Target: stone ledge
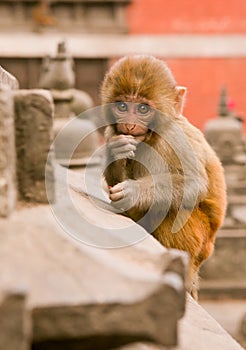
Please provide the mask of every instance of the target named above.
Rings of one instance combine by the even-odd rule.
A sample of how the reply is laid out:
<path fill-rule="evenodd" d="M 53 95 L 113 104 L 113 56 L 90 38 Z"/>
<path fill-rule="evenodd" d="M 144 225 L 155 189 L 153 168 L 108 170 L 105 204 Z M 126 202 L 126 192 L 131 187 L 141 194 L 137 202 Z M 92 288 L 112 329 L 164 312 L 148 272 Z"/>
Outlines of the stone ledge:
<path fill-rule="evenodd" d="M 19 203 L 19 207 L 8 220 L 0 219 L 1 244 L 0 249 L 0 261 L 4 274 L 0 274 L 0 290 L 26 289 L 26 305 L 32 316 L 33 350 L 66 349 L 74 350 L 83 345 L 83 349 L 92 349 L 99 348 L 98 342 L 105 342 L 105 348 L 100 345 L 100 349 L 107 349 L 131 342 L 140 342 L 136 349 L 160 349 L 167 345 L 174 345 L 177 330 L 174 323 L 184 314 L 183 293 L 181 280 L 182 270 L 177 269 L 177 258 L 186 260 L 181 253 L 168 251 L 151 236 L 132 246 L 108 250 L 88 246 L 74 240 L 62 231 L 47 205 L 37 205 L 33 206 Z M 209 348 L 215 350 L 238 350 L 242 348 L 188 295 L 186 315 L 179 323 L 179 346 L 175 349 L 186 350 L 205 350 Z M 97 218 L 99 226 L 103 217 L 98 208 L 92 205 L 87 198 L 75 193 L 74 201 L 80 201 L 80 210 L 91 211 L 91 215 Z M 119 228 L 124 224 L 133 224 L 130 219 L 109 212 L 108 214 Z M 144 345 L 143 341 L 151 341 L 151 345 Z"/>
<path fill-rule="evenodd" d="M 68 48 L 74 58 L 108 58 L 121 56 L 134 53 L 156 55 L 160 57 L 171 58 L 187 58 L 191 57 L 204 58 L 217 58 L 221 57 L 226 58 L 246 58 L 245 35 L 213 35 L 212 37 L 208 35 L 157 35 L 115 35 L 111 34 L 101 35 L 96 34 L 92 35 L 83 35 L 62 33 L 62 34 L 51 33 L 44 35 L 24 33 L 0 33 L 1 51 L 1 57 L 13 57 L 26 58 L 43 57 L 48 54 L 55 54 L 55 44 L 63 40 L 68 41 Z"/>
<path fill-rule="evenodd" d="M 200 290 L 199 295 L 201 299 L 213 299 L 211 300 L 227 298 L 238 299 L 244 299 L 246 295 L 246 281 L 238 280 L 233 280 L 232 278 L 228 280 L 219 279 L 221 280 L 214 279 L 206 280 L 202 280 L 200 284 Z"/>
<path fill-rule="evenodd" d="M 191 298 L 188 297 L 187 300 L 187 307 L 185 317 L 180 321 L 179 328 L 179 346 L 171 349 L 174 350 L 209 350 L 207 349 L 216 350 L 238 350 L 243 349 L 209 314 L 199 305 Z M 159 345 L 155 345 L 148 343 L 137 343 L 118 348 L 113 350 L 167 350 L 167 348 Z"/>
<path fill-rule="evenodd" d="M 31 314 L 33 343 L 41 345 L 47 341 L 55 342 L 60 339 L 71 341 L 78 339 L 89 340 L 89 349 L 98 348 L 98 339 L 103 336 L 111 343 L 117 334 L 118 339 L 115 344 L 121 344 L 123 338 L 143 340 L 171 345 L 177 344 L 177 321 L 184 313 L 185 296 L 183 278 L 182 260 L 186 258 L 186 254 L 169 252 L 150 236 L 136 245 L 114 250 L 105 250 L 89 246 L 75 241 L 68 235 L 64 235 L 48 206 L 42 205 L 33 206 L 19 203 L 19 207 L 8 220 L 0 219 L 0 262 L 4 272 L 0 277 L 0 291 L 5 290 L 11 291 L 17 288 L 24 288 L 26 292 L 26 302 L 27 308 Z M 93 212 L 100 222 L 99 210 L 94 206 Z M 88 210 L 88 199 L 81 204 L 85 211 Z M 177 271 L 177 259 L 181 259 L 180 264 L 180 275 Z M 122 221 L 131 222 L 126 218 L 121 218 L 118 223 L 121 228 Z M 108 213 L 115 216 L 116 223 L 118 215 Z M 165 324 L 164 330 L 159 328 Z"/>

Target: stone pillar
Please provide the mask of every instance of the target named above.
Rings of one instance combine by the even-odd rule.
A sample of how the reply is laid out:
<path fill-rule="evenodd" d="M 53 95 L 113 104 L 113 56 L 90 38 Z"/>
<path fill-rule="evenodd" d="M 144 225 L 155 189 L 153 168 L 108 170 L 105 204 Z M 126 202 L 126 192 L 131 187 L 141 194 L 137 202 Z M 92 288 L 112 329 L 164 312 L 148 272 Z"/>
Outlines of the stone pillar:
<path fill-rule="evenodd" d="M 50 92 L 43 90 L 20 90 L 15 93 L 15 113 L 16 135 L 17 163 L 17 171 L 19 194 L 22 199 L 34 202 L 45 203 L 47 202 L 45 183 L 45 172 L 47 157 L 52 140 L 53 135 L 52 131 L 53 125 L 53 103 Z M 49 177 L 49 185 L 52 185 L 53 173 L 53 169 L 50 163 L 48 173 L 46 173 Z"/>
<path fill-rule="evenodd" d="M 19 88 L 19 84 L 16 78 L 8 72 L 5 70 L 0 66 L 0 86 L 7 86 L 12 89 L 17 89 Z"/>
<path fill-rule="evenodd" d="M 26 307 L 26 294 L 21 291 L 10 291 L 12 292 L 6 292 L 4 295 L 0 295 L 0 326 L 0 349 L 22 350 L 26 350 L 30 349 L 30 317 Z"/>
<path fill-rule="evenodd" d="M 15 132 L 14 123 L 13 100 L 11 88 L 13 87 L 17 87 L 18 84 L 15 78 L 0 67 L 0 217 L 7 217 L 15 207 L 16 199 L 16 191 L 15 174 L 16 170 L 15 159 Z"/>

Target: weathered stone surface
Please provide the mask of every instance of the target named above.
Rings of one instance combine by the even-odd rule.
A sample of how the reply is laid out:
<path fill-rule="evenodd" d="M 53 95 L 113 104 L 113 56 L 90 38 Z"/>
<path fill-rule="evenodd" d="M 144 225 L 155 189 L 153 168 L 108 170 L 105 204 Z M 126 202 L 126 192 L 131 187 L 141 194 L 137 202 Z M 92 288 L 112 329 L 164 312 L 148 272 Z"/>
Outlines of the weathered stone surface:
<path fill-rule="evenodd" d="M 201 272 L 201 278 L 202 276 L 200 295 L 202 297 L 220 297 L 225 295 L 236 298 L 246 298 L 246 257 L 245 253 L 246 247 L 246 234 L 245 229 L 222 229 L 217 236 L 214 253 L 205 263 L 202 267 Z"/>
<path fill-rule="evenodd" d="M 48 153 L 52 140 L 53 110 L 53 105 L 50 93 L 44 90 L 18 90 L 15 94 L 15 114 L 16 136 L 17 160 L 17 172 L 20 197 L 26 200 L 43 203 L 47 202 L 45 187 L 45 169 Z M 53 169 L 51 163 L 47 173 L 50 179 L 49 185 L 52 186 Z"/>
<path fill-rule="evenodd" d="M 11 89 L 18 89 L 19 85 L 19 84 L 16 78 L 15 77 L 0 66 L 0 87 L 6 86 L 10 88 Z"/>
<path fill-rule="evenodd" d="M 244 229 L 239 230 L 235 229 L 236 230 L 221 230 L 218 235 L 216 241 L 216 245 L 215 250 L 211 258 L 205 263 L 202 276 L 207 279 L 216 279 L 214 280 L 223 279 L 229 279 L 233 278 L 235 280 L 241 281 L 243 278 L 246 282 L 246 257 L 245 253 L 246 249 L 246 233 Z"/>
<path fill-rule="evenodd" d="M 221 297 L 218 299 L 209 299 L 207 300 L 201 299 L 200 302 L 202 306 L 221 326 L 235 339 L 245 348 L 246 342 L 246 337 L 244 337 L 241 329 L 243 317 L 246 313 L 246 299 L 239 299 L 225 298 Z"/>
<path fill-rule="evenodd" d="M 149 343 L 145 342 L 147 343 L 133 343 L 120 347 L 112 349 L 110 350 L 168 350 L 167 348 L 160 345 L 156 345 Z M 174 347 L 176 348 L 171 347 L 171 350 L 174 350 L 178 348 Z"/>
<path fill-rule="evenodd" d="M 22 207 L 12 215 L 9 221 L 0 220 L 1 243 L 0 250 L 0 263 L 5 272 L 0 278 L 0 290 L 11 282 L 28 286 L 28 309 L 32 311 L 33 329 L 33 340 L 37 349 L 44 344 L 55 344 L 60 340 L 72 342 L 80 339 L 84 345 L 89 341 L 88 349 L 108 349 L 108 343 L 116 346 L 122 344 L 128 339 L 145 340 L 172 345 L 177 342 L 177 322 L 184 312 L 184 299 L 183 266 L 177 274 L 177 253 L 168 252 L 151 236 L 135 245 L 119 249 L 106 250 L 90 247 L 75 241 L 68 235 L 64 237 L 61 236 L 59 227 L 47 206 Z M 87 207 L 88 198 L 80 206 L 84 206 L 84 210 L 94 210 L 94 216 L 98 218 L 98 226 L 102 220 L 107 220 L 107 214 L 98 215 L 99 209 Z M 121 228 L 122 222 L 129 225 L 130 219 L 121 217 L 118 224 Z M 114 216 L 116 228 L 118 216 L 112 213 L 108 213 L 109 217 Z M 102 337 L 105 341 L 105 348 L 103 342 L 98 348 L 98 342 Z M 175 260 L 172 265 L 173 256 Z"/>
<path fill-rule="evenodd" d="M 245 314 L 242 319 L 241 324 L 241 331 L 244 337 L 246 338 L 246 314 Z"/>
<path fill-rule="evenodd" d="M 174 350 L 209 350 L 207 349 L 216 350 L 244 350 L 221 326 L 199 305 L 190 297 L 188 295 L 187 301 L 187 305 L 185 317 L 180 320 L 179 325 L 179 346 L 170 349 Z M 167 350 L 167 348 L 161 346 L 148 343 L 136 343 L 125 346 L 113 350 Z"/>
<path fill-rule="evenodd" d="M 16 188 L 15 177 L 16 173 L 15 150 L 15 130 L 14 123 L 13 100 L 12 92 L 10 89 L 2 87 L 0 90 L 0 216 L 7 216 L 11 213 L 15 206 L 16 198 Z M 0 86 L 1 84 L 1 76 L 0 78 Z"/>
<path fill-rule="evenodd" d="M 7 285 L 26 285 L 28 290 L 27 308 L 31 313 L 33 325 L 33 350 L 64 349 L 74 350 L 81 349 L 112 349 L 129 344 L 131 349 L 148 350 L 165 349 L 158 344 L 173 344 L 179 332 L 179 346 L 175 349 L 186 350 L 208 350 L 240 350 L 240 346 L 189 297 L 185 318 L 177 325 L 178 319 L 183 315 L 184 303 L 183 273 L 186 254 L 180 252 L 168 251 L 149 235 L 144 239 L 131 246 L 115 249 L 103 249 L 89 246 L 73 239 L 62 231 L 48 207 L 43 205 L 38 205 L 34 207 L 24 206 L 14 213 L 8 221 L 0 219 L 0 264 L 5 274 L 0 274 L 0 290 L 6 290 Z M 100 227 L 109 224 L 119 229 L 134 224 L 137 231 L 139 227 L 128 218 L 118 215 L 96 206 L 85 196 L 70 189 L 70 193 L 80 212 L 84 213 Z M 65 210 L 63 215 L 70 215 Z"/>
<path fill-rule="evenodd" d="M 209 349 L 218 350 L 242 350 L 242 348 L 220 325 L 196 302 L 189 296 L 188 297 L 186 307 L 186 315 L 180 322 L 179 332 L 180 350 L 190 350 L 194 349 L 205 350 Z"/>
<path fill-rule="evenodd" d="M 30 316 L 26 308 L 26 295 L 24 291 L 15 290 L 4 292 L 1 289 L 0 298 L 0 349 L 23 350 L 28 350 L 30 342 L 30 322 L 29 318 Z"/>

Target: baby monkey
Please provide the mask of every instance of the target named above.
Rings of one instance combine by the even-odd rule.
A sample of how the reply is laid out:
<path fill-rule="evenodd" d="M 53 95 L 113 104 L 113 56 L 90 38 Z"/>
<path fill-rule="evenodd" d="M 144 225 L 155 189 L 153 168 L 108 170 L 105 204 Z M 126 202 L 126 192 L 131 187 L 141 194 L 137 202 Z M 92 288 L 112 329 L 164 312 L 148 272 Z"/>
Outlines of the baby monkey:
<path fill-rule="evenodd" d="M 109 196 L 114 206 L 121 209 L 131 218 L 142 225 L 160 241 L 166 248 L 174 248 L 187 251 L 190 257 L 189 280 L 189 292 L 197 299 L 197 284 L 199 268 L 202 262 L 212 254 L 216 232 L 222 224 L 226 208 L 226 193 L 223 169 L 219 160 L 215 153 L 206 141 L 202 133 L 188 122 L 182 114 L 186 89 L 177 85 L 171 71 L 163 61 L 151 56 L 141 56 L 137 55 L 125 57 L 116 62 L 106 75 L 101 90 L 102 102 L 105 106 L 105 114 L 109 124 L 105 131 L 105 135 L 107 146 L 107 166 L 104 172 L 105 179 L 109 187 Z"/>

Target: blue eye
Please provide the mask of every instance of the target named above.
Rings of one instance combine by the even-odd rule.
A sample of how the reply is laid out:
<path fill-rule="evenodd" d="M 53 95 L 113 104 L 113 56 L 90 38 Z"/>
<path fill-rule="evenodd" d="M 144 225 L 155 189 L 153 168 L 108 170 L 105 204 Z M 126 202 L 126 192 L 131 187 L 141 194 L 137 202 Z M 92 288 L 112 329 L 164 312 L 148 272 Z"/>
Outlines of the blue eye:
<path fill-rule="evenodd" d="M 123 102 L 117 102 L 116 104 L 117 108 L 120 112 L 124 112 L 128 111 L 128 108 L 127 103 Z"/>
<path fill-rule="evenodd" d="M 150 112 L 150 108 L 151 109 L 149 105 L 145 104 L 139 104 L 137 108 L 137 110 L 140 114 L 144 115 Z"/>

